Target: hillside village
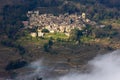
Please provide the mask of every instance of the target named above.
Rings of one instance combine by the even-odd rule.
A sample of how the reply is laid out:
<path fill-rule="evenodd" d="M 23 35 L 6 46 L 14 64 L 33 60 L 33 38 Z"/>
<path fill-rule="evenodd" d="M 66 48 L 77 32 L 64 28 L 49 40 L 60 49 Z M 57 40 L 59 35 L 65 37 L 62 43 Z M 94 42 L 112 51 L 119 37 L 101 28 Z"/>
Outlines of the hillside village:
<path fill-rule="evenodd" d="M 86 64 L 98 55 L 102 55 L 107 54 L 112 51 L 120 49 L 120 9 L 119 0 L 0 0 L 1 5 L 0 6 L 0 27 L 1 25 L 0 34 L 0 80 L 53 80 L 57 80 L 68 73 L 78 73 L 89 74 L 91 70 L 91 65 Z M 72 78 L 75 77 L 76 76 L 71 76 Z M 113 5 L 109 3 L 115 4 Z M 47 30 L 47 32 L 44 31 Z"/>
<path fill-rule="evenodd" d="M 97 23 L 93 21 L 89 20 L 91 19 L 86 18 L 86 14 L 84 13 L 80 14 L 82 15 L 75 14 L 71 14 L 65 13 L 67 14 L 61 14 L 57 16 L 55 16 L 52 14 L 39 14 L 39 11 L 28 11 L 27 16 L 29 20 L 27 21 L 23 21 L 23 24 L 28 28 L 32 28 L 37 27 L 37 34 L 36 32 L 32 32 L 31 35 L 32 37 L 36 37 L 36 36 L 40 37 L 44 36 L 44 32 L 43 34 L 42 30 L 45 29 L 49 30 L 50 33 L 60 32 L 64 33 L 68 36 L 70 35 L 70 31 L 75 28 L 79 28 L 77 29 L 82 30 L 83 27 L 86 27 L 86 24 L 88 24 L 92 25 L 97 26 Z"/>

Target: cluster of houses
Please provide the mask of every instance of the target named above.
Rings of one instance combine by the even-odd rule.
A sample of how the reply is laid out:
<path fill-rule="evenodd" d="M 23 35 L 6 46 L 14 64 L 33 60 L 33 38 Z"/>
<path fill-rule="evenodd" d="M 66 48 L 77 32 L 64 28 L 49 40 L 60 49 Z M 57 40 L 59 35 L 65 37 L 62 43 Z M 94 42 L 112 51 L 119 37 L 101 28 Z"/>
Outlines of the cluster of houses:
<path fill-rule="evenodd" d="M 31 35 L 32 37 L 36 37 L 36 36 L 40 37 L 44 36 L 44 32 L 43 34 L 42 30 L 45 29 L 49 30 L 50 33 L 60 32 L 64 33 L 68 36 L 70 35 L 70 31 L 75 28 L 79 28 L 77 29 L 82 30 L 83 27 L 87 27 L 86 26 L 85 24 L 87 23 L 91 23 L 91 22 L 93 23 L 93 22 L 86 18 L 86 14 L 84 13 L 81 14 L 83 15 L 73 14 L 66 14 L 68 13 L 64 14 L 61 14 L 57 16 L 55 16 L 52 14 L 39 14 L 39 11 L 28 11 L 27 16 L 29 19 L 28 21 L 24 21 L 23 23 L 26 27 L 31 28 L 37 27 L 38 28 L 37 30 L 37 34 L 36 32 L 32 32 Z M 95 21 L 94 23 L 95 24 Z"/>

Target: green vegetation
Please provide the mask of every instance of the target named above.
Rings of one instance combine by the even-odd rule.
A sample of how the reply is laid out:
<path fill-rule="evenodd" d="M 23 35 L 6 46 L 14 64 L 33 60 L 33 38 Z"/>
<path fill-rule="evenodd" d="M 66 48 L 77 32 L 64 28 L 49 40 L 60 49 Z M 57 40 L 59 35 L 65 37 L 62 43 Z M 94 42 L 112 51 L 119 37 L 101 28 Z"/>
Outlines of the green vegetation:
<path fill-rule="evenodd" d="M 106 19 L 100 22 L 103 24 L 108 25 L 112 25 L 114 29 L 118 29 L 119 31 L 120 27 L 120 19 L 116 20 L 117 19 L 106 20 Z"/>
<path fill-rule="evenodd" d="M 1 41 L 1 44 L 5 46 L 15 48 L 19 50 L 19 54 L 20 54 L 22 58 L 23 56 L 26 52 L 25 48 L 20 44 L 18 43 L 13 42 L 13 41 L 8 39 L 8 40 Z"/>
<path fill-rule="evenodd" d="M 46 39 L 53 38 L 54 40 L 61 39 L 65 40 L 69 38 L 63 33 L 48 33 L 46 34 L 45 34 L 44 38 Z"/>
<path fill-rule="evenodd" d="M 119 9 L 120 6 L 118 5 L 120 4 L 118 0 L 112 0 L 108 1 L 108 0 L 103 1 L 89 0 L 57 0 L 34 0 L 32 1 L 28 0 L 24 1 L 24 2 L 19 0 L 17 1 L 12 0 L 12 2 L 7 1 L 9 0 L 6 1 L 10 4 L 5 3 L 7 2 L 5 1 L 0 2 L 4 4 L 5 5 L 1 5 L 0 8 L 0 23 L 1 27 L 0 32 L 4 33 L 5 34 L 10 38 L 12 39 L 16 39 L 17 35 L 16 35 L 19 30 L 24 27 L 21 22 L 27 20 L 27 16 L 26 15 L 27 11 L 32 10 L 38 9 L 42 12 L 40 13 L 51 13 L 56 15 L 66 13 L 75 13 L 77 12 L 81 14 L 83 12 L 87 13 L 87 17 L 91 20 L 100 21 L 100 20 L 109 19 L 107 20 L 113 19 L 118 20 L 118 24 L 120 22 L 119 19 L 120 14 Z M 106 5 L 110 7 L 111 8 L 106 7 Z M 114 8 L 112 6 L 114 5 Z M 113 3 L 111 2 L 114 2 L 114 4 Z M 97 5 L 92 5 L 95 4 Z M 43 9 L 45 8 L 46 10 Z M 66 2 L 67 1 L 69 2 Z"/>
<path fill-rule="evenodd" d="M 109 25 L 105 27 L 100 29 L 96 29 L 94 32 L 96 33 L 94 33 L 96 38 L 104 38 L 109 37 L 110 38 L 114 37 L 118 34 L 117 30 L 113 29 L 111 25 Z"/>
<path fill-rule="evenodd" d="M 24 46 L 30 43 L 38 45 L 39 44 L 44 45 L 44 43 L 45 43 L 49 40 L 42 38 L 37 38 L 39 37 L 34 38 L 29 35 L 28 36 L 24 36 L 18 39 L 16 42 L 19 43 Z"/>
<path fill-rule="evenodd" d="M 90 43 L 88 42 L 95 41 L 93 40 L 96 39 L 91 36 L 85 37 L 87 36 L 82 36 L 80 39 L 81 42 L 84 43 Z"/>
<path fill-rule="evenodd" d="M 79 41 L 81 37 L 82 36 L 83 36 L 82 30 L 81 32 L 80 30 L 75 28 L 76 29 L 71 30 L 70 34 L 70 38 L 69 36 L 70 40 L 76 41 Z"/>
<path fill-rule="evenodd" d="M 47 29 L 42 29 L 42 32 L 45 33 L 49 33 L 49 30 Z"/>
<path fill-rule="evenodd" d="M 104 23 L 109 24 L 116 23 L 120 24 L 120 19 L 115 20 L 117 19 L 110 19 L 112 20 L 106 19 L 104 20 L 102 20 L 101 23 L 102 23 L 106 24 Z"/>
<path fill-rule="evenodd" d="M 20 68 L 26 66 L 28 63 L 25 61 L 15 60 L 17 61 L 12 61 L 8 63 L 5 69 L 6 70 L 8 71 Z"/>
<path fill-rule="evenodd" d="M 111 50 L 120 48 L 120 37 L 120 18 L 120 5 L 119 0 L 0 0 L 1 5 L 0 6 L 0 44 L 0 73 L 2 77 L 2 74 L 8 77 L 11 72 L 19 73 L 22 74 L 21 71 L 25 72 L 24 71 L 24 68 L 28 63 L 41 58 L 44 57 L 48 63 L 49 64 L 45 63 L 45 65 L 51 66 L 51 61 L 53 61 L 52 63 L 56 65 L 56 62 L 60 62 L 61 61 L 66 63 L 66 60 L 68 60 L 69 64 L 73 66 L 83 65 L 93 58 L 93 57 L 97 55 L 97 53 L 102 54 L 106 52 L 107 51 L 111 51 Z M 50 13 L 55 15 L 67 13 L 72 14 L 70 13 L 75 13 L 80 14 L 83 12 L 85 12 L 88 18 L 91 20 L 98 22 L 103 23 L 108 26 L 101 28 L 95 28 L 95 26 L 88 25 L 81 31 L 77 29 L 72 30 L 69 38 L 68 36 L 67 36 L 63 33 L 49 33 L 49 31 L 44 29 L 42 32 L 44 32 L 45 36 L 40 38 L 38 37 L 34 38 L 30 36 L 31 31 L 32 32 L 37 32 L 37 28 L 38 27 L 34 26 L 34 29 L 30 29 L 28 30 L 24 29 L 22 22 L 28 20 L 26 15 L 27 11 L 34 10 L 38 10 L 36 9 L 40 10 L 40 13 Z M 4 74 L 5 70 L 10 71 L 5 73 Z"/>
<path fill-rule="evenodd" d="M 44 44 L 44 45 L 43 48 L 44 46 L 44 51 L 47 52 L 49 52 L 52 48 L 53 42 L 50 38 L 50 40 L 48 40 L 48 42 Z"/>
<path fill-rule="evenodd" d="M 37 45 L 39 44 L 43 45 L 45 50 L 46 50 L 46 52 L 49 47 L 48 43 L 46 43 L 50 41 L 48 40 L 53 40 L 55 42 L 62 42 L 62 43 L 64 42 L 69 43 L 69 42 L 73 43 L 77 42 L 78 43 L 82 42 L 80 43 L 89 43 L 95 40 L 96 39 L 102 38 L 101 39 L 107 38 L 111 38 L 117 35 L 118 34 L 116 30 L 114 29 L 113 28 L 111 25 L 108 25 L 102 28 L 96 28 L 93 26 L 87 24 L 85 28 L 82 30 L 80 30 L 76 28 L 72 30 L 71 30 L 69 38 L 68 36 L 67 36 L 63 33 L 56 33 L 58 32 L 52 33 L 48 33 L 48 30 L 44 29 L 45 34 L 44 36 L 40 38 L 38 37 L 34 38 L 30 36 L 30 32 L 27 31 L 27 30 L 23 32 L 23 36 L 18 39 L 17 42 L 18 43 L 22 44 L 20 45 L 25 45 L 27 43 L 32 43 Z"/>

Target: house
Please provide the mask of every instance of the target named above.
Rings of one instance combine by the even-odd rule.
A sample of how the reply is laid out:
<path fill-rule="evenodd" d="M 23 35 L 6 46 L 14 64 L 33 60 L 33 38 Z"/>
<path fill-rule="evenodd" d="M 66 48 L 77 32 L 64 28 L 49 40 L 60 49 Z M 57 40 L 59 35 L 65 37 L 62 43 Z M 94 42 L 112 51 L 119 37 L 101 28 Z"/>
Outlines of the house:
<path fill-rule="evenodd" d="M 37 38 L 37 33 L 36 32 L 32 32 L 31 34 L 30 32 L 31 37 L 35 38 L 36 36 Z"/>
<path fill-rule="evenodd" d="M 38 32 L 38 37 L 43 37 L 44 35 L 44 33 L 40 32 Z"/>
<path fill-rule="evenodd" d="M 65 33 L 65 35 L 69 37 L 70 35 L 70 33 Z"/>
<path fill-rule="evenodd" d="M 89 23 L 91 21 L 88 19 L 86 19 L 86 22 Z"/>
<path fill-rule="evenodd" d="M 40 30 L 38 27 L 37 32 L 38 37 L 43 37 L 44 35 L 44 34 L 41 29 Z"/>
<path fill-rule="evenodd" d="M 28 23 L 30 22 L 26 21 L 22 21 L 22 24 L 26 27 L 30 26 L 29 25 Z"/>
<path fill-rule="evenodd" d="M 84 13 L 82 13 L 82 19 L 85 19 L 86 18 L 86 14 Z"/>

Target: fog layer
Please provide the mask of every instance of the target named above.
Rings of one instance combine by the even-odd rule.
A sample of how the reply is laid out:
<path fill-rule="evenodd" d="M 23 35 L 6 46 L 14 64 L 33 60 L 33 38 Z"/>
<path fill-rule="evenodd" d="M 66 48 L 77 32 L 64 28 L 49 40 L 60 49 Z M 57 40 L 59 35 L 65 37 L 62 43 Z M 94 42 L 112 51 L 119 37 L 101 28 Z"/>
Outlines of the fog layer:
<path fill-rule="evenodd" d="M 91 71 L 88 73 L 82 73 L 84 74 L 80 73 L 81 74 L 73 73 L 71 75 L 71 73 L 60 78 L 58 79 L 61 80 L 120 80 L 120 50 L 116 50 L 118 51 L 114 51 L 114 52 L 103 55 L 100 55 L 96 57 L 92 60 L 88 62 L 88 66 L 89 64 L 90 66 Z"/>

